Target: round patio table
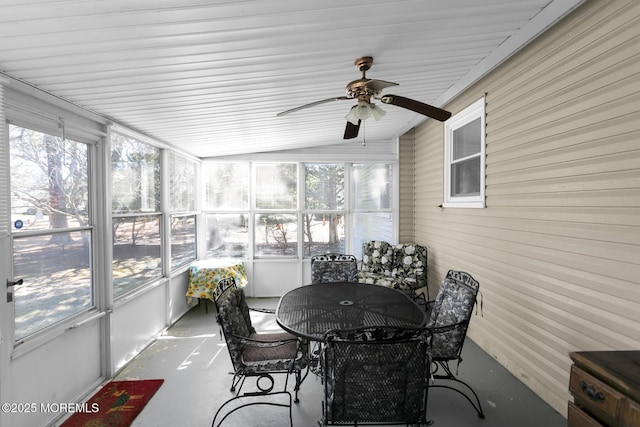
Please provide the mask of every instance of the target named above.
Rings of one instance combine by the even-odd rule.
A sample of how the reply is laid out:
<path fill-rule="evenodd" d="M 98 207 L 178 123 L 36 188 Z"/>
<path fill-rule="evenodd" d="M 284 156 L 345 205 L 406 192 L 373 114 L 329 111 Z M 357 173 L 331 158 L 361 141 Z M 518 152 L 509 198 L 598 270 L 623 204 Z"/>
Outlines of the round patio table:
<path fill-rule="evenodd" d="M 397 290 L 378 285 L 351 283 L 324 283 L 299 287 L 292 290 L 281 297 L 276 310 L 276 321 L 285 330 L 297 336 L 316 341 L 322 341 L 326 332 L 332 329 L 347 329 L 372 326 L 394 326 L 419 328 L 425 326 L 426 318 L 424 311 L 406 295 Z"/>

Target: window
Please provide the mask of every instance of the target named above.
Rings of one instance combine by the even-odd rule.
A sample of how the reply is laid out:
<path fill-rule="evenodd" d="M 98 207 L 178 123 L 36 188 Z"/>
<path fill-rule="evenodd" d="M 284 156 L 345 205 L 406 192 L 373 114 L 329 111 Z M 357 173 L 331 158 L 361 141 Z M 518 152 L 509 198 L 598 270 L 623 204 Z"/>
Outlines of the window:
<path fill-rule="evenodd" d="M 169 201 L 169 207 L 172 212 L 194 212 L 196 209 L 197 162 L 177 155 L 174 151 L 169 151 L 169 186 L 170 190 Z"/>
<path fill-rule="evenodd" d="M 15 339 L 19 340 L 51 325 L 93 307 L 92 264 L 92 236 L 89 212 L 89 145 L 26 128 L 9 125 L 10 143 L 11 200 L 14 276 L 23 279 L 24 285 L 14 287 L 15 329 Z"/>
<path fill-rule="evenodd" d="M 298 255 L 298 218 L 297 211 L 298 203 L 297 198 L 298 168 L 296 163 L 261 163 L 255 165 L 255 206 L 256 210 L 254 214 L 254 253 L 256 257 L 275 256 L 287 256 L 294 257 Z"/>
<path fill-rule="evenodd" d="M 160 210 L 160 150 L 136 139 L 114 132 L 111 139 L 112 182 L 113 240 L 113 274 L 114 296 L 117 297 L 162 275 L 161 248 L 161 232 L 162 216 Z"/>
<path fill-rule="evenodd" d="M 255 213 L 255 253 L 256 257 L 274 256 L 285 256 L 296 257 L 298 252 L 297 247 L 298 238 L 297 219 L 297 214 L 277 214 Z"/>
<path fill-rule="evenodd" d="M 206 254 L 208 258 L 219 257 L 248 258 L 249 243 L 249 163 L 206 163 L 204 167 L 205 191 L 205 209 L 210 212 L 206 214 Z"/>
<path fill-rule="evenodd" d="M 317 254 L 335 252 L 344 253 L 344 239 L 345 235 L 344 224 L 345 194 L 344 189 L 345 181 L 345 168 L 343 164 L 304 164 L 305 177 L 304 196 L 305 204 L 303 217 L 304 257 L 310 257 Z"/>
<path fill-rule="evenodd" d="M 210 210 L 218 210 L 227 211 L 236 210 L 248 212 L 249 208 L 249 163 L 207 163 L 205 166 L 205 209 Z"/>
<path fill-rule="evenodd" d="M 372 240 L 394 241 L 393 212 L 393 167 L 389 164 L 353 164 L 352 169 L 352 176 L 351 189 L 353 204 L 353 212 L 351 217 L 352 227 L 351 240 L 354 254 L 360 257 L 363 243 Z"/>
<path fill-rule="evenodd" d="M 255 204 L 257 209 L 297 209 L 297 164 L 291 163 L 267 163 L 265 164 L 257 164 L 255 168 L 256 184 L 256 197 Z"/>
<path fill-rule="evenodd" d="M 171 268 L 174 269 L 187 264 L 196 259 L 196 218 L 195 214 L 185 215 L 180 215 L 172 214 L 170 218 L 171 260 Z"/>
<path fill-rule="evenodd" d="M 169 154 L 169 181 L 170 195 L 169 199 L 170 217 L 171 267 L 173 269 L 183 266 L 197 258 L 196 241 L 197 224 L 196 219 L 196 181 L 197 166 L 196 162 L 177 155 L 172 150 Z"/>
<path fill-rule="evenodd" d="M 443 207 L 458 207 L 481 208 L 485 206 L 485 99 L 482 98 L 445 122 L 445 157 L 444 200 Z"/>
<path fill-rule="evenodd" d="M 202 169 L 205 182 L 206 257 L 273 258 L 309 258 L 314 255 L 331 252 L 349 252 L 358 255 L 364 242 L 374 239 L 395 241 L 394 211 L 394 179 L 396 172 L 390 163 L 347 164 L 343 163 L 244 162 L 205 162 Z"/>
<path fill-rule="evenodd" d="M 230 214 L 220 213 L 206 215 L 206 226 L 207 234 L 206 238 L 207 246 L 207 250 L 206 254 L 208 258 L 222 257 L 243 258 L 247 258 L 248 254 L 249 236 L 248 211 L 247 213 Z"/>

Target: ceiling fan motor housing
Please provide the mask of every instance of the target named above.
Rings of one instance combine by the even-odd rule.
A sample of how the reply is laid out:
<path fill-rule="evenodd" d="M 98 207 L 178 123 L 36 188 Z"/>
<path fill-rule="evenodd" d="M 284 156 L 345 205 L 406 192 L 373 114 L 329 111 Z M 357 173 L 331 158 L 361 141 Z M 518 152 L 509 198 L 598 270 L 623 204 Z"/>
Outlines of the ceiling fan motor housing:
<path fill-rule="evenodd" d="M 366 83 L 370 81 L 371 79 L 366 78 L 366 73 L 371 67 L 373 63 L 373 58 L 370 56 L 365 56 L 355 60 L 354 64 L 358 70 L 362 72 L 362 78 L 351 82 L 347 84 L 346 89 L 347 96 L 355 98 L 359 101 L 364 101 L 369 102 L 371 97 L 376 95 L 375 91 L 367 88 Z"/>
<path fill-rule="evenodd" d="M 355 98 L 359 101 L 369 101 L 371 96 L 375 96 L 375 92 L 367 88 L 366 84 L 371 79 L 363 78 L 351 82 L 346 86 L 346 90 L 347 96 L 351 98 Z"/>
<path fill-rule="evenodd" d="M 348 82 L 346 89 L 348 98 L 354 98 L 361 102 L 361 101 L 370 102 L 371 97 L 377 97 L 386 86 L 395 85 L 397 83 L 385 82 L 382 86 L 377 83 L 378 81 L 374 82 L 370 79 L 367 78 L 367 72 L 373 64 L 373 57 L 369 56 L 364 56 L 355 60 L 354 64 L 358 70 L 362 73 L 362 78 Z"/>

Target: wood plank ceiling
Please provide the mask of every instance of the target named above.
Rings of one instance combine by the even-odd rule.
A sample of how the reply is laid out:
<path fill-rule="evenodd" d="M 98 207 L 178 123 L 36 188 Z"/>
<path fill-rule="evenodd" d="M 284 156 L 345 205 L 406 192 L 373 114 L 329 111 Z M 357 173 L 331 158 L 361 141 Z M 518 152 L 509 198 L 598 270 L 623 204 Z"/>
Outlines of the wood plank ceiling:
<path fill-rule="evenodd" d="M 346 114 L 355 101 L 332 102 L 278 118 L 277 113 L 303 104 L 344 94 L 345 84 L 361 77 L 352 62 L 363 55 L 374 56 L 374 65 L 366 76 L 401 84 L 383 91 L 440 106 L 579 4 L 578 0 L 348 0 L 1 0 L 0 5 L 0 69 L 5 75 L 19 79 L 103 116 L 199 157 L 252 153 L 341 143 Z M 424 117 L 398 107 L 385 105 L 386 116 L 378 122 L 368 120 L 356 140 L 389 140 L 421 122 Z"/>

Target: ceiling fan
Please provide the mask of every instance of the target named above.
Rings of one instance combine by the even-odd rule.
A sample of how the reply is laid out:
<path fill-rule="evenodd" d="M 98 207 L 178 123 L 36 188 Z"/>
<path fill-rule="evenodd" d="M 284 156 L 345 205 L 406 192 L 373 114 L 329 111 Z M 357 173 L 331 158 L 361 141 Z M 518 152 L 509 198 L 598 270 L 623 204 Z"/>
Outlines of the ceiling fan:
<path fill-rule="evenodd" d="M 347 95 L 329 98 L 307 104 L 278 113 L 277 116 L 281 116 L 328 102 L 355 99 L 359 102 L 354 105 L 345 117 L 347 121 L 343 139 L 351 139 L 357 137 L 362 120 L 373 118 L 378 121 L 385 113 L 382 109 L 371 102 L 372 98 L 380 101 L 385 104 L 393 105 L 404 108 L 440 121 L 445 121 L 451 116 L 450 112 L 412 99 L 395 95 L 380 95 L 382 90 L 390 86 L 397 86 L 397 83 L 367 78 L 366 73 L 371 67 L 373 63 L 373 57 L 366 56 L 358 59 L 353 63 L 362 74 L 362 78 L 349 82 L 346 87 Z"/>

